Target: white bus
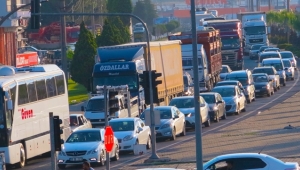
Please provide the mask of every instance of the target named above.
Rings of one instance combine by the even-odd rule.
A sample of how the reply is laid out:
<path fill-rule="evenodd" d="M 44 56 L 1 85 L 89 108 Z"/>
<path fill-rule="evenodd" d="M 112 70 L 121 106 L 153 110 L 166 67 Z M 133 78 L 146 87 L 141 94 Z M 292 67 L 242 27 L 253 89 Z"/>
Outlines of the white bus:
<path fill-rule="evenodd" d="M 0 152 L 4 152 L 6 164 L 14 164 L 20 167 L 24 166 L 27 159 L 37 156 L 50 151 L 49 112 L 53 112 L 53 115 L 59 116 L 63 121 L 64 133 L 62 138 L 66 139 L 70 133 L 69 122 L 69 113 L 68 94 L 65 76 L 62 70 L 56 65 L 48 64 L 50 65 L 39 65 L 21 68 L 17 68 L 9 66 L 0 66 L 0 148 Z"/>

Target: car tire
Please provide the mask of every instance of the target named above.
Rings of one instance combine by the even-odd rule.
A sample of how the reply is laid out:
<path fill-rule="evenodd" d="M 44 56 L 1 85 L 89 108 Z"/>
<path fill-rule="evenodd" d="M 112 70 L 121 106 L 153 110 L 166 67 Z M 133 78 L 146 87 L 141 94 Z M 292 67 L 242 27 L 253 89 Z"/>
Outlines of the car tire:
<path fill-rule="evenodd" d="M 152 145 L 151 138 L 151 136 L 149 135 L 146 147 L 148 148 L 146 149 L 151 149 Z"/>
<path fill-rule="evenodd" d="M 286 86 L 286 81 L 284 81 L 283 86 Z"/>
<path fill-rule="evenodd" d="M 215 119 L 215 122 L 219 122 L 220 121 L 219 116 L 219 111 L 217 111 Z"/>
<path fill-rule="evenodd" d="M 58 164 L 58 168 L 61 169 L 65 169 L 66 167 L 66 165 L 64 164 Z"/>
<path fill-rule="evenodd" d="M 186 126 L 184 122 L 182 133 L 179 135 L 183 136 L 186 136 Z"/>
<path fill-rule="evenodd" d="M 105 164 L 105 159 L 104 161 L 105 156 L 104 155 L 104 151 L 101 151 L 99 160 L 100 160 L 99 164 L 100 166 L 104 166 Z"/>
<path fill-rule="evenodd" d="M 204 123 L 205 127 L 210 127 L 210 119 L 209 119 Z"/>
<path fill-rule="evenodd" d="M 244 108 L 240 111 L 242 112 L 246 112 L 246 103 L 245 101 Z"/>
<path fill-rule="evenodd" d="M 279 91 L 281 87 L 280 88 L 280 84 L 277 88 Z"/>
<path fill-rule="evenodd" d="M 294 81 L 294 77 L 292 77 L 291 80 Z"/>
<path fill-rule="evenodd" d="M 238 103 L 237 110 L 235 113 L 237 115 L 239 115 L 241 110 L 240 109 L 240 105 Z"/>
<path fill-rule="evenodd" d="M 114 161 L 118 161 L 120 157 L 119 156 L 119 147 L 120 146 L 116 145 L 115 156 L 111 159 Z"/>
<path fill-rule="evenodd" d="M 175 126 L 172 131 L 172 135 L 171 139 L 172 141 L 176 140 L 176 131 Z"/>
<path fill-rule="evenodd" d="M 26 153 L 24 152 L 26 152 L 24 147 L 22 143 L 20 145 L 20 162 L 19 162 L 16 164 L 17 168 L 23 168 L 25 166 L 26 162 Z"/>
<path fill-rule="evenodd" d="M 224 120 L 227 119 L 227 115 L 225 110 L 222 117 L 220 117 Z"/>

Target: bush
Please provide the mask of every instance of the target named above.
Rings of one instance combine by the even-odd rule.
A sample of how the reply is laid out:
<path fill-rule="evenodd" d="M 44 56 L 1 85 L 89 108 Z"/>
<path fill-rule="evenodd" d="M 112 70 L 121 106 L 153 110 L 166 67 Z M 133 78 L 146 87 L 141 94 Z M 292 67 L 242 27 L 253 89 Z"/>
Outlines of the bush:
<path fill-rule="evenodd" d="M 276 46 L 280 49 L 286 49 L 293 46 L 292 45 L 292 44 L 285 43 L 283 44 L 279 44 Z"/>

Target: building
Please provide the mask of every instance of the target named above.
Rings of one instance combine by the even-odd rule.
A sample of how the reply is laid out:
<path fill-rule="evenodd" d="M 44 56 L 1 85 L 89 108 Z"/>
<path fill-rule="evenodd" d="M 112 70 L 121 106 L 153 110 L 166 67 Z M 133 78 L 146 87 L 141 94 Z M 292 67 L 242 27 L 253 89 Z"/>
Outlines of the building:
<path fill-rule="evenodd" d="M 15 66 L 16 62 L 16 56 L 18 47 L 22 46 L 23 44 L 23 35 L 24 29 L 27 25 L 28 23 L 28 19 L 30 16 L 30 5 L 29 6 L 29 7 L 22 9 L 21 9 L 14 13 L 0 25 L 0 63 L 3 64 Z M 19 7 L 24 5 L 25 4 L 30 4 L 30 3 L 30 0 L 3 0 L 2 2 L 1 0 L 0 13 L 0 19 L 4 18 L 7 14 L 14 12 Z"/>

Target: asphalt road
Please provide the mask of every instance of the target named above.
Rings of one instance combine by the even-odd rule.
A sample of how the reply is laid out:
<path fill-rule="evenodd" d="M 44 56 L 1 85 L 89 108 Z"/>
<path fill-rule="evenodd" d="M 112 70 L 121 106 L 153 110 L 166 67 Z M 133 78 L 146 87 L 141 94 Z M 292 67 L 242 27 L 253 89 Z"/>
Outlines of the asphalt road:
<path fill-rule="evenodd" d="M 275 105 L 280 103 L 284 100 L 295 94 L 296 92 L 300 91 L 299 80 L 299 74 L 297 73 L 294 81 L 288 81 L 286 86 L 282 88 L 271 97 L 262 97 L 258 98 L 253 102 L 247 105 L 246 110 L 248 110 L 240 115 L 234 116 L 228 116 L 226 120 L 223 120 L 218 123 L 212 123 L 210 127 L 201 129 L 204 139 L 206 134 L 213 133 L 233 123 L 240 121 L 257 114 L 262 111 L 270 108 Z M 27 164 L 24 170 L 50 170 L 51 168 L 50 157 L 45 156 L 41 156 L 27 161 Z M 193 130 L 188 131 L 186 136 L 177 138 L 176 141 L 157 141 L 157 151 L 162 152 L 167 149 L 170 149 L 177 144 L 185 142 L 195 138 Z M 151 152 L 138 157 L 131 154 L 125 153 L 127 154 L 121 154 L 119 161 L 115 162 L 111 162 L 111 169 L 117 169 L 124 166 L 129 164 L 143 157 L 149 157 Z M 245 57 L 245 69 L 252 69 L 258 64 L 253 60 L 249 60 L 248 57 Z M 73 166 L 66 169 L 72 170 L 76 170 L 81 169 L 81 166 Z M 105 167 L 97 167 L 94 169 L 105 169 Z M 177 153 L 180 154 L 180 149 Z"/>

